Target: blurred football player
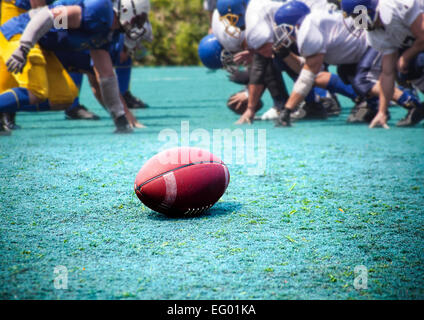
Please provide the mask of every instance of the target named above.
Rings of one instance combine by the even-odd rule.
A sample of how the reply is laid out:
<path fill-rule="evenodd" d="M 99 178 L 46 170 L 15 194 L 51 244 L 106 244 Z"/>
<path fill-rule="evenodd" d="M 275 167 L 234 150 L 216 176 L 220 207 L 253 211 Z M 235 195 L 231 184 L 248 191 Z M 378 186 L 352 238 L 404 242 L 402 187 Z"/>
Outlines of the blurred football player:
<path fill-rule="evenodd" d="M 246 1 L 240 0 L 218 0 L 218 8 L 222 18 L 226 19 L 227 27 L 226 29 L 228 34 L 235 34 L 235 28 L 240 28 L 246 31 L 246 37 L 248 48 L 249 49 L 240 53 L 234 58 L 240 61 L 245 61 L 253 58 L 255 65 L 253 76 L 253 80 L 249 86 L 249 106 L 238 122 L 239 124 L 252 122 L 254 115 L 252 106 L 256 104 L 263 91 L 263 86 L 259 83 L 255 83 L 256 78 L 260 78 L 267 64 L 271 64 L 275 70 L 272 45 L 274 40 L 273 27 L 273 16 L 276 11 L 282 5 L 279 2 L 255 0 Z M 315 92 L 312 92 L 306 100 L 311 107 L 309 113 L 304 113 L 295 116 L 298 118 L 306 117 L 317 118 L 327 118 L 328 115 L 322 104 L 316 102 Z M 268 111 L 272 114 L 275 119 L 278 114 L 278 110 L 283 109 L 283 104 Z M 328 4 L 324 1 L 309 1 L 311 6 L 316 7 Z M 296 77 L 287 69 L 281 68 L 278 65 L 277 72 L 287 71 L 291 77 Z"/>
<path fill-rule="evenodd" d="M 32 8 L 40 7 L 53 2 L 55 0 L 17 0 L 13 1 L 0 1 L 0 26 L 12 18 L 26 12 Z M 9 130 L 13 130 L 21 128 L 16 123 L 16 113 L 0 113 L 0 123 L 1 127 L 0 129 L 0 133 L 6 134 L 10 134 Z"/>
<path fill-rule="evenodd" d="M 371 96 L 378 96 L 379 85 L 377 81 L 379 70 L 378 57 L 374 54 L 373 49 L 368 47 L 365 33 L 355 30 L 352 20 L 346 21 L 340 11 L 317 10 L 312 12 L 303 2 L 293 1 L 282 6 L 275 14 L 277 42 L 282 43 L 288 48 L 292 43 L 296 43 L 299 53 L 304 59 L 301 64 L 301 70 L 298 78 L 295 83 L 292 94 L 280 114 L 278 124 L 282 126 L 290 126 L 290 115 L 308 94 L 313 86 L 317 84 L 324 88 L 331 86 L 338 88 L 343 88 L 343 83 L 334 82 L 334 78 L 328 73 L 322 72 L 324 63 L 339 66 L 339 74 L 343 75 L 346 82 L 350 82 L 358 95 L 363 98 L 367 98 Z M 392 98 L 397 101 L 417 105 L 419 101 L 405 100 L 403 94 L 400 90 L 396 90 Z M 366 68 L 370 63 L 375 63 L 376 73 Z M 415 98 L 408 93 L 405 93 L 411 99 Z"/>
<path fill-rule="evenodd" d="M 343 11 L 346 15 L 355 19 L 356 27 L 366 29 L 368 41 L 371 46 L 382 54 L 382 70 L 379 80 L 381 89 L 379 93 L 379 109 L 378 113 L 370 124 L 371 128 L 379 126 L 389 128 L 387 124 L 387 110 L 395 89 L 395 81 L 398 71 L 400 79 L 411 81 L 420 91 L 424 92 L 424 6 L 424 0 L 342 0 L 341 5 Z M 424 119 L 424 110 L 422 106 L 415 106 L 410 108 L 406 117 L 397 124 L 401 126 L 407 126 L 414 125 Z"/>
<path fill-rule="evenodd" d="M 240 30 L 236 33 L 228 34 L 225 21 L 220 16 L 218 10 L 214 11 L 212 24 L 213 32 L 218 41 L 215 43 L 216 49 L 221 50 L 221 64 L 230 74 L 229 79 L 237 84 L 248 85 L 251 79 L 250 74 L 255 67 L 255 63 L 244 66 L 245 68 L 236 64 L 235 57 L 246 49 L 245 32 Z M 264 87 L 263 91 L 267 88 L 273 100 L 273 105 L 283 105 L 288 97 L 287 89 L 280 74 L 269 63 L 263 75 L 263 78 L 259 80 Z M 227 104 L 229 108 L 238 114 L 243 114 L 247 107 L 248 99 L 248 90 L 243 90 L 229 97 Z M 258 100 L 254 108 L 258 110 L 263 106 L 262 102 Z M 260 118 L 263 120 L 268 120 L 269 113 L 267 112 Z M 214 43 L 208 43 L 209 47 Z M 208 49 L 207 45 L 204 49 Z"/>
<path fill-rule="evenodd" d="M 132 129 L 125 115 L 124 105 L 120 99 L 118 84 L 108 49 L 114 38 L 118 37 L 120 32 L 125 33 L 131 40 L 138 40 L 145 33 L 144 24 L 151 6 L 148 0 L 124 0 L 116 2 L 95 0 L 60 0 L 47 7 L 37 10 L 32 10 L 10 20 L 0 27 L 0 45 L 2 49 L 0 56 L 0 86 L 0 112 L 32 111 L 56 109 L 71 104 L 77 95 L 78 90 L 70 77 L 52 51 L 60 49 L 74 51 L 90 50 L 90 54 L 99 83 L 102 99 L 106 107 L 113 117 L 118 133 L 130 133 Z M 40 107 L 37 103 L 44 102 L 48 99 L 51 104 Z"/>

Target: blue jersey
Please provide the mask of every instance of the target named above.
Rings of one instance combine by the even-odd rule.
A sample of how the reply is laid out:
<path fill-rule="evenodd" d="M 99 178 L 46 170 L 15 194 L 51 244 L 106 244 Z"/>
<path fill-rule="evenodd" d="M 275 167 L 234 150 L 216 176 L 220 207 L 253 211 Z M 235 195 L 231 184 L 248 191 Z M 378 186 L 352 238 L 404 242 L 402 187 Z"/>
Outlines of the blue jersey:
<path fill-rule="evenodd" d="M 19 8 L 27 10 L 30 10 L 31 8 L 30 0 L 14 0 L 14 5 Z M 46 5 L 48 5 L 54 2 L 56 0 L 46 0 Z"/>
<path fill-rule="evenodd" d="M 38 41 L 41 47 L 48 50 L 62 50 L 79 51 L 93 49 L 104 49 L 109 50 L 112 42 L 116 41 L 117 33 L 111 30 L 114 17 L 113 6 L 111 0 L 58 0 L 49 5 L 49 9 L 59 6 L 80 6 L 82 10 L 82 17 L 80 29 L 52 29 Z M 30 20 L 28 13 L 25 13 L 17 17 L 11 19 L 0 27 L 0 30 L 8 41 L 16 34 L 22 34 Z"/>
<path fill-rule="evenodd" d="M 66 50 L 62 50 L 53 50 L 56 56 L 62 64 L 65 69 L 69 72 L 94 73 L 93 68 L 93 63 L 91 59 L 89 51 L 85 50 L 86 51 L 72 52 Z M 110 46 L 109 53 L 111 57 L 112 62 L 114 66 L 118 65 L 120 62 L 120 54 L 124 48 L 124 35 L 120 33 L 120 36 L 116 37 Z"/>

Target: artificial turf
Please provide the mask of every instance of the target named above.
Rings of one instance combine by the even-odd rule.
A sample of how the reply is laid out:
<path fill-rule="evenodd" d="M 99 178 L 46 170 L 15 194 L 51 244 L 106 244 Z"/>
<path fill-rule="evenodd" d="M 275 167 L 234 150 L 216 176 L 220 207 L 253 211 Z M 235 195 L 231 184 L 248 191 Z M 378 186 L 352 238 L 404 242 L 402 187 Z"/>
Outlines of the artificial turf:
<path fill-rule="evenodd" d="M 424 125 L 408 129 L 394 128 L 394 123 L 406 114 L 401 108 L 392 108 L 391 130 L 371 130 L 363 125 L 348 125 L 344 122 L 352 104 L 342 98 L 343 114 L 325 121 L 300 121 L 291 128 L 275 128 L 271 122 L 259 122 L 241 129 L 266 129 L 266 171 L 260 175 L 248 175 L 245 164 L 227 163 L 232 177 L 226 194 L 206 215 L 187 219 L 169 219 L 144 207 L 133 192 L 134 179 L 142 164 L 163 148 L 164 142 L 157 139 L 162 129 L 180 130 L 181 121 L 189 121 L 190 129 L 238 129 L 234 124 L 238 117 L 226 109 L 225 102 L 240 87 L 227 81 L 224 72 L 209 73 L 204 68 L 138 68 L 133 71 L 132 92 L 150 104 L 150 109 L 136 111 L 136 115 L 147 127 L 129 135 L 113 135 L 114 126 L 107 114 L 95 101 L 85 81 L 81 97 L 82 102 L 102 117 L 100 121 L 66 121 L 62 112 L 17 115 L 22 128 L 9 137 L 0 137 L 0 298 L 5 299 L 382 299 L 424 299 L 424 209 Z M 54 289 L 54 267 L 62 265 L 68 269 L 68 290 Z M 354 267 L 364 265 L 368 270 L 368 289 L 354 289 Z M 265 104 L 269 107 L 272 101 L 266 95 Z"/>

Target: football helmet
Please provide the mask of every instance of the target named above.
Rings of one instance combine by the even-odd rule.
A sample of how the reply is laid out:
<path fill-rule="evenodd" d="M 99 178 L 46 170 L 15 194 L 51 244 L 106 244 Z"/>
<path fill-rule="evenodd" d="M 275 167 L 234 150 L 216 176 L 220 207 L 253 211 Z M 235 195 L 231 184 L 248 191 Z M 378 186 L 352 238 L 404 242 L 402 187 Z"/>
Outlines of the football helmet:
<path fill-rule="evenodd" d="M 241 33 L 240 29 L 245 28 L 245 15 L 248 4 L 250 0 L 218 0 L 217 5 L 217 9 L 220 15 L 220 19 L 225 26 L 225 32 L 231 36 L 235 38 L 239 37 Z"/>
<path fill-rule="evenodd" d="M 304 17 L 310 13 L 310 8 L 303 3 L 299 1 L 293 0 L 278 9 L 274 16 L 274 24 L 275 22 L 274 31 L 276 40 L 273 47 L 278 48 L 283 47 L 288 48 L 292 45 L 293 41 L 291 37 L 296 37 L 296 30 Z"/>
<path fill-rule="evenodd" d="M 221 59 L 221 55 L 223 48 L 217 39 L 215 35 L 211 34 L 204 37 L 200 42 L 198 47 L 198 51 L 199 57 L 202 62 L 207 68 L 212 69 L 219 69 L 223 67 Z"/>
<path fill-rule="evenodd" d="M 125 33 L 128 38 L 132 40 L 138 40 L 146 33 L 146 29 L 145 24 L 148 20 L 148 14 L 150 10 L 150 0 L 114 0 L 113 4 L 116 15 L 122 29 Z"/>
<path fill-rule="evenodd" d="M 341 8 L 345 17 L 351 17 L 355 18 L 362 14 L 365 9 L 366 11 L 367 21 L 367 29 L 373 29 L 378 17 L 377 10 L 378 12 L 378 6 L 379 0 L 341 0 Z"/>

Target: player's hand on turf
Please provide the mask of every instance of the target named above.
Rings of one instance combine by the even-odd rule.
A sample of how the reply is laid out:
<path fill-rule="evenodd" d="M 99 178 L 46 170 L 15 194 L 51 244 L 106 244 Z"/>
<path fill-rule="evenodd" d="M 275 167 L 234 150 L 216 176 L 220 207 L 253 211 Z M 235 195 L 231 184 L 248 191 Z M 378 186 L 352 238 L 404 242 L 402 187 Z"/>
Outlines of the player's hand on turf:
<path fill-rule="evenodd" d="M 229 100 L 229 104 L 231 105 L 235 105 L 234 111 L 235 109 L 235 111 L 239 110 L 243 102 L 247 101 L 248 98 L 245 92 L 239 92 L 231 97 Z"/>
<path fill-rule="evenodd" d="M 126 117 L 129 123 L 132 128 L 145 128 L 145 126 L 139 122 L 137 120 L 131 112 L 127 112 L 129 113 L 126 113 Z"/>
<path fill-rule="evenodd" d="M 30 50 L 31 50 L 31 46 L 29 43 L 25 42 L 21 42 L 19 46 L 12 54 L 10 58 L 9 58 L 6 63 L 7 69 L 10 73 L 18 74 L 16 73 L 22 73 L 27 61 L 27 57 Z"/>
<path fill-rule="evenodd" d="M 377 114 L 372 121 L 369 127 L 369 128 L 373 128 L 381 126 L 382 127 L 385 129 L 389 129 L 389 127 L 387 124 L 387 116 L 386 114 L 382 112 L 378 112 Z"/>
<path fill-rule="evenodd" d="M 251 51 L 247 50 L 245 50 L 234 55 L 233 60 L 237 65 L 242 65 L 240 64 L 246 65 L 251 63 L 252 61 L 253 55 Z"/>
<path fill-rule="evenodd" d="M 290 127 L 291 125 L 291 110 L 286 108 L 283 108 L 279 113 L 278 117 L 275 121 L 275 126 L 278 127 Z"/>
<path fill-rule="evenodd" d="M 239 125 L 244 124 L 252 124 L 254 119 L 255 113 L 254 111 L 248 108 L 243 114 L 240 118 L 240 119 L 235 123 Z"/>

